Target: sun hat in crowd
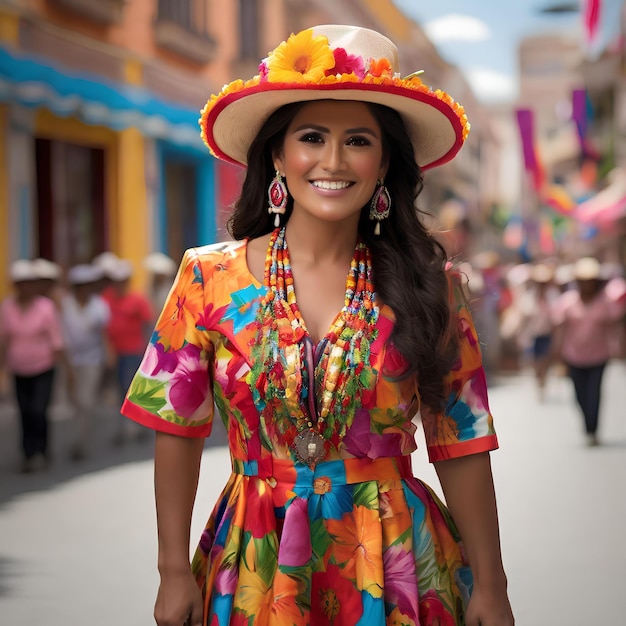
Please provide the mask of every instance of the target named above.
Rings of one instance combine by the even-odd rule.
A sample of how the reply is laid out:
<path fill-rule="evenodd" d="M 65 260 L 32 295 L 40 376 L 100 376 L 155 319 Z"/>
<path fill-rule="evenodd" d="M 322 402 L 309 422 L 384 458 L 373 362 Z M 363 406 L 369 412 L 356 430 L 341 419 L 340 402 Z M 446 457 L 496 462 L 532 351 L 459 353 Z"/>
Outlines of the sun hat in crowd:
<path fill-rule="evenodd" d="M 378 32 L 365 28 L 346 25 L 321 25 L 301 31 L 281 43 L 260 63 L 258 75 L 246 81 L 240 79 L 225 85 L 219 94 L 212 96 L 204 107 L 200 120 L 202 138 L 214 156 L 232 163 L 246 166 L 248 150 L 262 126 L 271 114 L 282 106 L 294 102 L 330 99 L 339 100 L 353 100 L 384 105 L 396 110 L 402 117 L 414 148 L 416 162 L 423 169 L 435 167 L 452 159 L 461 147 L 469 132 L 470 126 L 463 108 L 446 93 L 427 86 L 415 73 L 402 78 L 399 72 L 398 50 L 394 43 Z"/>
<path fill-rule="evenodd" d="M 143 265 L 146 269 L 154 274 L 157 274 L 165 276 L 173 276 L 177 270 L 177 266 L 174 260 L 163 253 L 159 252 L 152 252 L 144 258 Z"/>
<path fill-rule="evenodd" d="M 32 261 L 33 269 L 39 279 L 52 280 L 59 280 L 61 277 L 61 268 L 58 264 L 43 258 L 37 258 Z"/>
<path fill-rule="evenodd" d="M 81 264 L 73 267 L 69 270 L 67 278 L 69 283 L 72 285 L 83 285 L 97 282 L 102 279 L 104 273 L 101 267 L 90 264 Z"/>
<path fill-rule="evenodd" d="M 17 259 L 10 264 L 9 274 L 10 278 L 13 283 L 17 283 L 29 281 L 38 280 L 39 278 L 33 266 L 33 261 L 26 259 Z"/>
<path fill-rule="evenodd" d="M 92 260 L 92 265 L 96 266 L 102 269 L 106 276 L 108 274 L 108 270 L 114 266 L 119 262 L 120 258 L 114 253 L 109 251 L 105 251 L 95 256 Z"/>
<path fill-rule="evenodd" d="M 534 282 L 543 284 L 548 283 L 552 281 L 554 277 L 554 271 L 550 266 L 540 263 L 533 266 L 531 270 L 530 277 Z"/>
<path fill-rule="evenodd" d="M 601 272 L 601 266 L 598 260 L 592 257 L 583 257 L 576 262 L 574 266 L 574 278 L 581 281 L 588 280 L 595 280 L 600 278 Z"/>
<path fill-rule="evenodd" d="M 128 260 L 122 259 L 118 259 L 116 263 L 104 270 L 107 276 L 114 282 L 123 282 L 127 280 L 132 276 L 133 272 L 132 264 Z"/>

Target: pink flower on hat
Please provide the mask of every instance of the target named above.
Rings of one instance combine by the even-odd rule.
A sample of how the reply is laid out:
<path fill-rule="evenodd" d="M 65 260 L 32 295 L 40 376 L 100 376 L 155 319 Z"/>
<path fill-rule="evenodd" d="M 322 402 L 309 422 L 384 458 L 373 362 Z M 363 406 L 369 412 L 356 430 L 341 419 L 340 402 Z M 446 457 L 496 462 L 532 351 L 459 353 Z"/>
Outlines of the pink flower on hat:
<path fill-rule="evenodd" d="M 346 50 L 342 48 L 334 48 L 333 53 L 335 60 L 335 64 L 333 69 L 328 71 L 327 74 L 332 73 L 336 75 L 339 74 L 348 74 L 352 73 L 356 74 L 359 78 L 363 78 L 365 74 L 365 65 L 361 56 L 348 54 Z"/>

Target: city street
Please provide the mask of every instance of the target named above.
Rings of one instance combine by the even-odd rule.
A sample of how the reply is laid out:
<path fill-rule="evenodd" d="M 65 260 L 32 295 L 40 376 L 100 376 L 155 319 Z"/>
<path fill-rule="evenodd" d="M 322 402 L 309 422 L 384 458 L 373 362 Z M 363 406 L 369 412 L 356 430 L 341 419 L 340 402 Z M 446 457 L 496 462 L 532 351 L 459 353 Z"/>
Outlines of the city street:
<path fill-rule="evenodd" d="M 624 623 L 624 589 L 626 563 L 626 362 L 611 364 L 606 373 L 600 431 L 601 447 L 587 448 L 583 440 L 582 427 L 568 379 L 554 376 L 549 380 L 546 401 L 539 405 L 533 379 L 527 374 L 515 374 L 493 380 L 490 396 L 501 448 L 492 455 L 498 497 L 504 557 L 517 626 L 619 626 Z M 116 448 L 109 442 L 120 420 L 112 407 L 99 406 L 96 429 L 97 449 L 89 459 L 77 464 L 66 459 L 71 425 L 62 402 L 54 405 L 53 464 L 45 474 L 19 475 L 18 433 L 14 409 L 6 399 L 0 407 L 0 623 L 12 626 L 150 626 L 156 585 L 156 536 L 152 493 L 151 436 Z M 197 537 L 230 471 L 223 430 L 219 428 L 205 450 L 192 536 Z M 415 473 L 439 490 L 436 477 L 421 448 L 414 456 Z"/>

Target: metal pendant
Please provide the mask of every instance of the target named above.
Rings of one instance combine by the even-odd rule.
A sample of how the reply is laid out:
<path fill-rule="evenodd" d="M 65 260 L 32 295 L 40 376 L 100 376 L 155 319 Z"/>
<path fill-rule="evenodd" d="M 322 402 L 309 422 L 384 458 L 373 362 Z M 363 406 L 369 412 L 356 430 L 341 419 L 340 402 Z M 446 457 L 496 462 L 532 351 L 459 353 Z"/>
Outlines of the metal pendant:
<path fill-rule="evenodd" d="M 325 439 L 317 432 L 313 430 L 306 430 L 299 433 L 295 438 L 292 446 L 297 460 L 306 465 L 313 470 L 317 464 L 326 456 L 325 443 Z"/>

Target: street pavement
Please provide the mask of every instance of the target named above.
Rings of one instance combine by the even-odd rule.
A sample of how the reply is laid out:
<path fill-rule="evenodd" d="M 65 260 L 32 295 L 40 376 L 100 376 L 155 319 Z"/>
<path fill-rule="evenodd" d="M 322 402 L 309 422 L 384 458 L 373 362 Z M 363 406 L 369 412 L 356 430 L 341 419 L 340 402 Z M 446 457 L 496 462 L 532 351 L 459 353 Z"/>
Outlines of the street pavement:
<path fill-rule="evenodd" d="M 624 607 L 626 572 L 626 363 L 619 362 L 608 367 L 604 388 L 599 447 L 587 448 L 582 435 L 582 419 L 577 413 L 568 379 L 557 376 L 550 379 L 545 402 L 539 404 L 532 377 L 525 373 L 493 378 L 490 397 L 501 447 L 492 457 L 500 515 L 503 554 L 517 626 L 623 626 L 626 622 Z M 45 473 L 22 475 L 17 472 L 19 464 L 17 419 L 12 404 L 0 401 L 0 625 L 5 626 L 150 626 L 153 600 L 158 581 L 156 571 L 156 531 L 152 492 L 152 435 L 115 448 L 110 441 L 120 422 L 114 405 L 100 404 L 94 415 L 96 449 L 90 458 L 77 464 L 67 458 L 72 426 L 65 403 L 56 401 L 53 411 L 53 464 Z M 224 430 L 218 425 L 205 450 L 191 536 L 197 537 L 230 471 Z M 426 461 L 420 434 L 421 449 L 414 456 L 415 473 L 440 492 L 434 470 Z"/>

